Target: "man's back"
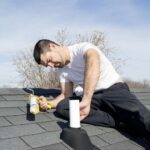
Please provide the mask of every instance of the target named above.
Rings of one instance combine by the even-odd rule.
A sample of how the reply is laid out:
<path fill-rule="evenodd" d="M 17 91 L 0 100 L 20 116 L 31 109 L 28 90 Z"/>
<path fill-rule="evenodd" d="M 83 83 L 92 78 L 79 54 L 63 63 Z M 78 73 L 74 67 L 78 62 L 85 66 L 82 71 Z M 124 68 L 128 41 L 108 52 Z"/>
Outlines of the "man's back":
<path fill-rule="evenodd" d="M 73 45 L 68 47 L 70 54 L 70 63 L 63 68 L 60 69 L 59 68 L 57 72 L 60 79 L 60 82 L 74 82 L 75 84 L 83 86 L 84 75 L 85 65 L 84 55 L 85 53 L 88 49 L 92 49 L 97 51 L 100 58 L 100 65 L 99 63 L 100 71 L 100 76 L 98 82 L 97 80 L 97 84 L 96 89 L 105 89 L 109 87 L 120 80 L 121 80 L 119 75 L 118 74 L 115 70 L 111 63 L 106 57 L 101 50 L 100 50 L 95 46 L 90 43 L 84 42 L 85 43 L 81 43 Z M 92 73 L 91 74 L 92 76 Z"/>

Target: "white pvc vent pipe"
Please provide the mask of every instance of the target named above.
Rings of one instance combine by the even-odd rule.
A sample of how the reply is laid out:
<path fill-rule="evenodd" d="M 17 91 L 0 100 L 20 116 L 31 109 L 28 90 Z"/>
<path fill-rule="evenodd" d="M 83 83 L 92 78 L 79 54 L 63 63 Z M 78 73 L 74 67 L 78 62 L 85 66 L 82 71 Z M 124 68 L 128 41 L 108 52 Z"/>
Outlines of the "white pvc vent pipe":
<path fill-rule="evenodd" d="M 79 100 L 75 99 L 71 100 L 73 99 L 69 100 L 69 109 L 70 123 L 70 127 L 73 128 L 80 128 L 80 113 L 79 104 Z"/>

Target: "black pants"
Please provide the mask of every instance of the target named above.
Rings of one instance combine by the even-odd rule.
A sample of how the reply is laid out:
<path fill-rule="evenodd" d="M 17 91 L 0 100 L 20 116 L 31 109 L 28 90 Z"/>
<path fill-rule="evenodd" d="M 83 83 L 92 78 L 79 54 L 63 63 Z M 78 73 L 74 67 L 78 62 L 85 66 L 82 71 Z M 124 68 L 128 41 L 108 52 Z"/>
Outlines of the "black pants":
<path fill-rule="evenodd" d="M 122 122 L 126 124 L 130 128 L 135 131 L 144 134 L 150 134 L 150 112 L 134 95 L 130 92 L 128 87 L 126 83 L 118 83 L 113 85 L 109 88 L 105 90 L 96 91 L 93 95 L 91 103 L 91 107 L 90 114 L 81 122 L 85 123 L 102 126 L 109 127 L 115 127 L 118 122 Z M 59 114 L 67 119 L 69 119 L 69 98 L 62 100 L 58 105 L 56 109 L 57 113 L 59 113 Z M 79 98 L 82 99 L 82 97 Z"/>

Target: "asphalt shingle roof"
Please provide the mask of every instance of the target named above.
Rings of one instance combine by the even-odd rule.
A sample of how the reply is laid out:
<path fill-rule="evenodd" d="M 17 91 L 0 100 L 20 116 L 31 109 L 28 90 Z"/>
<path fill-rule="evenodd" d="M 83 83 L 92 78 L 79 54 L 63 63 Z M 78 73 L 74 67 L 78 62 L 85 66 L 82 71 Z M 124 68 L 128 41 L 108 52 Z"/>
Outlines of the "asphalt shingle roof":
<path fill-rule="evenodd" d="M 10 88 L 0 89 L 0 150 L 32 150 L 30 149 L 39 150 L 67 150 L 72 149 L 60 139 L 60 135 L 62 128 L 68 126 L 68 122 L 65 120 L 56 117 L 54 113 L 55 110 L 50 110 L 47 112 L 41 112 L 35 116 L 29 113 L 28 96 L 28 90 L 24 89 Z M 142 138 L 132 136 L 127 131 L 123 129 L 119 130 L 104 127 L 82 124 L 82 128 L 86 130 L 93 144 L 99 148 L 103 150 L 139 150 L 148 148 L 149 145 L 142 140 Z M 148 109 L 150 109 L 150 89 L 134 89 L 133 92 Z M 36 95 L 44 95 L 50 98 L 54 97 L 59 94 L 59 90 L 55 89 L 52 90 L 36 89 L 35 92 Z"/>

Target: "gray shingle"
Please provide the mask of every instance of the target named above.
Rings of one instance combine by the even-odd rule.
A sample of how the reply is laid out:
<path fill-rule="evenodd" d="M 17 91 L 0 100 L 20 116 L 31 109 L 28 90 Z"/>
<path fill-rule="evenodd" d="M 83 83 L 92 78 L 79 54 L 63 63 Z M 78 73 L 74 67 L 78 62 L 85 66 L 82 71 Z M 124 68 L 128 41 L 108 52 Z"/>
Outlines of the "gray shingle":
<path fill-rule="evenodd" d="M 22 107 L 19 107 L 19 109 L 26 113 L 27 113 L 27 103 L 26 106 Z"/>
<path fill-rule="evenodd" d="M 34 123 L 43 122 L 50 121 L 52 120 L 43 114 L 38 114 L 34 116 L 35 120 L 33 119 L 29 120 L 27 117 L 27 115 L 12 116 L 6 117 L 11 123 L 15 125 L 24 124 Z"/>
<path fill-rule="evenodd" d="M 111 132 L 100 135 L 98 135 L 98 137 L 111 144 L 123 141 L 127 140 L 127 138 L 118 132 L 117 131 L 115 132 Z"/>
<path fill-rule="evenodd" d="M 149 100 L 150 99 L 150 95 L 145 96 L 147 95 L 143 96 L 139 95 L 141 96 L 137 96 L 138 99 L 142 101 L 143 100 Z"/>
<path fill-rule="evenodd" d="M 60 141 L 59 137 L 60 133 L 61 132 L 46 132 L 48 133 L 43 133 L 29 136 L 25 136 L 21 138 L 29 145 L 33 148 L 41 147 L 43 146 L 47 146 L 53 144 L 59 143 Z"/>
<path fill-rule="evenodd" d="M 14 100 L 19 101 L 28 100 L 28 96 L 22 95 L 6 95 L 2 96 L 5 97 L 3 98 L 9 101 L 13 100 L 14 102 Z"/>
<path fill-rule="evenodd" d="M 114 128 L 104 127 L 97 127 L 106 133 L 109 132 L 116 131 Z"/>
<path fill-rule="evenodd" d="M 130 90 L 134 93 L 150 93 L 150 89 L 146 89 L 142 88 L 144 89 L 132 89 Z"/>
<path fill-rule="evenodd" d="M 4 88 L 0 88 L 0 95 L 10 94 L 10 91 L 8 89 Z"/>
<path fill-rule="evenodd" d="M 21 139 L 17 138 L 11 138 L 13 139 L 0 140 L 0 150 L 27 150 L 31 148 L 25 144 Z"/>
<path fill-rule="evenodd" d="M 45 116 L 47 113 L 47 117 L 51 118 L 50 117 L 50 114 L 56 110 L 54 109 L 49 109 L 51 110 L 44 111 L 40 111 L 39 114 L 43 114 L 44 112 Z M 25 107 L 19 107 L 23 112 L 27 112 L 27 108 Z"/>
<path fill-rule="evenodd" d="M 147 109 L 149 109 L 150 111 L 150 105 L 145 105 Z"/>
<path fill-rule="evenodd" d="M 58 122 L 54 121 L 53 122 L 39 123 L 39 125 L 43 127 L 45 130 L 50 131 L 56 131 L 61 129 L 61 127 L 56 123 Z"/>
<path fill-rule="evenodd" d="M 19 115 L 26 114 L 24 112 L 17 108 L 0 108 L 0 116 L 6 116 Z"/>
<path fill-rule="evenodd" d="M 26 92 L 21 88 L 9 88 L 10 93 L 12 93 L 16 95 L 24 94 L 27 95 L 29 94 Z"/>
<path fill-rule="evenodd" d="M 23 89 L 17 88 L 0 88 L 0 95 L 26 95 L 27 94 Z"/>
<path fill-rule="evenodd" d="M 116 143 L 112 145 L 106 146 L 100 149 L 103 150 L 143 150 L 143 148 L 138 146 L 134 144 L 129 142 L 130 141 L 123 141 L 125 142 Z"/>
<path fill-rule="evenodd" d="M 35 124 L 30 124 L 28 125 L 13 126 L 7 127 L 0 127 L 0 138 L 3 139 L 9 138 L 22 136 L 26 135 L 30 135 L 40 133 L 45 131 L 42 129 L 42 128 Z"/>
<path fill-rule="evenodd" d="M 104 133 L 105 132 L 100 129 L 96 127 L 98 126 L 87 125 L 89 126 L 85 126 L 82 128 L 86 130 L 88 135 L 90 136 L 97 135 Z"/>
<path fill-rule="evenodd" d="M 34 150 L 71 150 L 65 146 L 61 143 L 56 143 L 58 144 L 54 144 L 47 146 L 41 147 L 33 149 Z"/>
<path fill-rule="evenodd" d="M 12 107 L 22 107 L 26 105 L 27 104 L 23 101 L 1 101 L 0 104 L 0 108 L 5 107 L 5 108 Z"/>
<path fill-rule="evenodd" d="M 138 97 L 145 98 L 149 98 L 150 97 L 150 93 L 136 93 L 135 95 Z"/>
<path fill-rule="evenodd" d="M 141 102 L 145 105 L 146 105 L 150 104 L 150 99 L 148 100 L 141 100 Z"/>
<path fill-rule="evenodd" d="M 104 141 L 96 136 L 91 136 L 90 138 L 91 142 L 99 148 L 104 146 L 109 145 L 109 144 Z"/>
<path fill-rule="evenodd" d="M 5 100 L 1 95 L 0 97 L 0 101 L 5 101 Z"/>
<path fill-rule="evenodd" d="M 4 126 L 8 126 L 11 125 L 4 117 L 0 117 L 0 127 Z"/>
<path fill-rule="evenodd" d="M 52 113 L 46 113 L 45 115 L 49 117 L 54 121 L 64 121 L 64 119 L 58 118 Z"/>
<path fill-rule="evenodd" d="M 35 150 L 66 150 L 71 149 L 67 144 L 60 140 L 61 127 L 65 127 L 68 126 L 68 121 L 64 121 L 64 120 L 56 117 L 53 113 L 56 110 L 50 110 L 47 112 L 41 112 L 35 116 L 27 114 L 27 107 L 28 93 L 26 93 L 21 89 L 13 89 L 7 88 L 9 89 L 0 89 L 0 150 L 25 150 L 31 148 L 31 149 L 35 148 Z M 86 130 L 93 144 L 100 148 L 104 150 L 122 150 L 131 149 L 136 150 L 141 149 L 141 146 L 134 142 L 129 139 L 128 135 L 125 137 L 121 134 L 115 129 L 89 125 L 85 124 L 81 124 L 82 128 Z M 145 105 L 150 108 L 150 100 L 149 98 L 150 94 L 150 90 L 145 92 L 145 90 L 139 90 L 134 93 L 139 97 L 141 102 Z M 144 143 L 142 148 L 146 148 L 146 144 Z M 132 138 L 135 140 L 137 139 Z"/>

